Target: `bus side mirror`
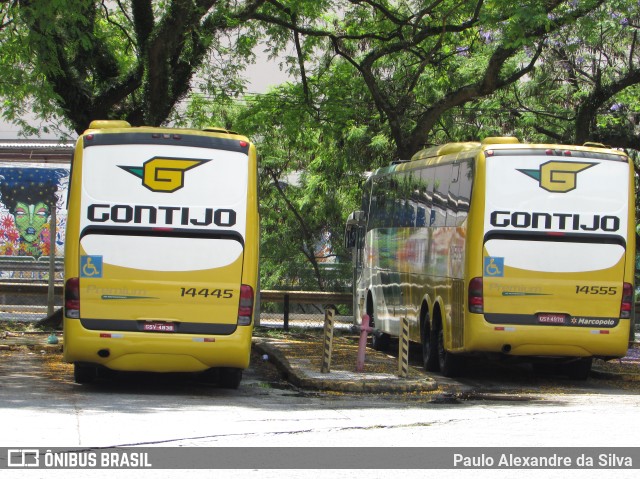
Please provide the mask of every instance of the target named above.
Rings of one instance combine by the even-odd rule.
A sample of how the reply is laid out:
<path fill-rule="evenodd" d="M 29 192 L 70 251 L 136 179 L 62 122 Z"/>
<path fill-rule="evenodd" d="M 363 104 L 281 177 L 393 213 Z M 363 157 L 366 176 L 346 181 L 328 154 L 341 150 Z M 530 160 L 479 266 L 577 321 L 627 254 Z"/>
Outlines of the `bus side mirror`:
<path fill-rule="evenodd" d="M 357 245 L 358 233 L 361 228 L 365 226 L 365 216 L 363 211 L 353 211 L 349 216 L 347 220 L 345 232 L 345 248 L 348 249 L 354 248 Z"/>

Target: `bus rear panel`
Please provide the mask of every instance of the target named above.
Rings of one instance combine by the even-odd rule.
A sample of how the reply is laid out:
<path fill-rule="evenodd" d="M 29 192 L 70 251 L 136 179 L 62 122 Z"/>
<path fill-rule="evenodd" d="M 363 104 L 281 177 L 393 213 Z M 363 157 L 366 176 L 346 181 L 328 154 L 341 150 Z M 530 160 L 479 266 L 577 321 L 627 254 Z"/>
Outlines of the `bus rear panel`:
<path fill-rule="evenodd" d="M 494 149 L 485 152 L 484 219 L 481 244 L 475 243 L 467 248 L 481 248 L 481 274 L 484 298 L 482 320 L 469 319 L 466 347 L 472 350 L 489 350 L 518 355 L 622 357 L 627 351 L 632 308 L 632 285 L 635 245 L 630 194 L 633 178 L 628 159 L 625 155 L 579 147 L 545 148 Z"/>
<path fill-rule="evenodd" d="M 65 258 L 65 359 L 79 370 L 101 366 L 114 370 L 164 372 L 194 372 L 217 368 L 229 368 L 240 371 L 248 366 L 257 280 L 258 234 L 255 149 L 245 138 L 237 135 L 196 131 L 127 127 L 88 130 L 78 141 L 72 172 Z"/>

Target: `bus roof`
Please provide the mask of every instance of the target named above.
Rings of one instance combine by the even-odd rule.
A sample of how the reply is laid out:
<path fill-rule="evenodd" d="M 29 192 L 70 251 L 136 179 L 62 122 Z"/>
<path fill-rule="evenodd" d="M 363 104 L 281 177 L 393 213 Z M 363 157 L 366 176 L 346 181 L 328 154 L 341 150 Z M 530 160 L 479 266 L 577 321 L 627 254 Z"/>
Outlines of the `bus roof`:
<path fill-rule="evenodd" d="M 628 161 L 627 155 L 622 151 L 616 150 L 600 143 L 587 142 L 582 145 L 542 144 L 522 143 L 515 137 L 486 137 L 482 141 L 454 142 L 434 146 L 418 151 L 409 161 L 401 162 L 397 161 L 387 166 L 378 169 L 368 175 L 367 179 L 397 171 L 410 170 L 419 167 L 444 163 L 450 163 L 474 157 L 482 151 L 493 150 L 499 155 L 516 150 L 526 151 L 541 150 L 553 150 L 554 155 L 561 155 L 568 150 L 581 152 L 580 156 L 590 156 L 595 154 L 600 158 L 621 161 Z"/>
<path fill-rule="evenodd" d="M 229 137 L 249 141 L 245 136 L 224 128 L 215 126 L 207 126 L 202 129 L 159 127 L 146 126 L 134 127 L 129 124 L 129 122 L 122 120 L 93 120 L 90 124 L 88 129 L 84 131 L 83 135 L 99 133 L 143 133 L 172 134 L 170 135 L 181 134 L 204 135 L 210 136 Z"/>

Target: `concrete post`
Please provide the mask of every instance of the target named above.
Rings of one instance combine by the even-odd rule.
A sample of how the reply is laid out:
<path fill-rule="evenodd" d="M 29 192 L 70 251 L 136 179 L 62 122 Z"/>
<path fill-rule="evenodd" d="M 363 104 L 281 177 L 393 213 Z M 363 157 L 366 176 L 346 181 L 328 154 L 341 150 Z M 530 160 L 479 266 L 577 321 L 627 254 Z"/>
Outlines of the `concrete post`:
<path fill-rule="evenodd" d="M 405 316 L 401 321 L 401 332 L 399 340 L 398 370 L 398 376 L 402 378 L 408 377 L 408 373 L 409 339 L 409 324 L 408 320 Z"/>
<path fill-rule="evenodd" d="M 335 315 L 335 311 L 332 307 L 325 310 L 324 333 L 324 349 L 321 370 L 322 373 L 329 373 L 331 364 L 332 349 Z"/>

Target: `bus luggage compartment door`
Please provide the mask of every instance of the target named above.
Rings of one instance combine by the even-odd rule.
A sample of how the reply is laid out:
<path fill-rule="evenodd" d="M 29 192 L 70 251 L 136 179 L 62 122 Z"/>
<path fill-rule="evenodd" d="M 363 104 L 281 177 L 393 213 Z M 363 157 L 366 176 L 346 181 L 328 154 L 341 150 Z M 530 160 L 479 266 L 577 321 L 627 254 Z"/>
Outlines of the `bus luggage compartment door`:
<path fill-rule="evenodd" d="M 84 236 L 81 243 L 80 268 L 80 290 L 82 323 L 90 329 L 127 330 L 209 334 L 229 334 L 235 331 L 242 275 L 243 247 L 241 240 L 231 238 L 198 237 L 191 234 L 182 236 L 142 236 L 93 234 Z"/>

